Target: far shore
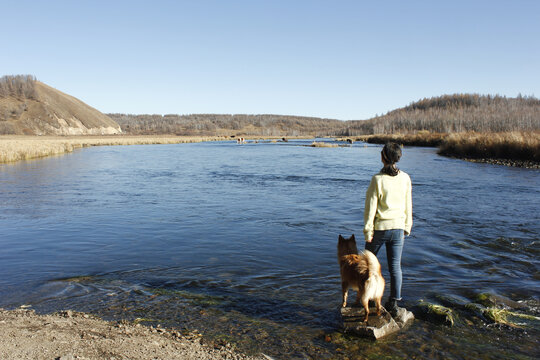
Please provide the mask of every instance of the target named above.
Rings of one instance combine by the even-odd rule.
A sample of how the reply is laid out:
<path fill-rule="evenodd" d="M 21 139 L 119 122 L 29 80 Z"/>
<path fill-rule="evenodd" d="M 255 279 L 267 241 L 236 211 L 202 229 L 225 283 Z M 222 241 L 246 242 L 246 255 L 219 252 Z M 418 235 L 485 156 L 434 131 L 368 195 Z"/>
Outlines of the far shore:
<path fill-rule="evenodd" d="M 483 133 L 470 132 L 462 133 L 433 133 L 426 131 L 422 131 L 412 134 L 387 134 L 352 136 L 343 138 L 380 144 L 392 141 L 411 146 L 418 146 L 439 147 L 438 153 L 445 156 L 452 157 L 474 162 L 482 162 L 510 166 L 540 169 L 540 132 L 519 132 Z"/>
<path fill-rule="evenodd" d="M 131 145 L 162 144 L 196 143 L 198 142 L 232 140 L 233 142 L 238 137 L 224 136 L 186 136 L 164 135 L 108 135 L 96 136 L 92 135 L 82 136 L 35 136 L 13 135 L 0 135 L 0 163 L 11 163 L 23 160 L 28 160 L 69 153 L 76 149 L 85 147 L 96 146 Z M 243 136 L 249 140 L 266 140 L 281 139 L 281 136 Z M 312 138 L 311 136 L 289 137 L 287 135 L 286 139 L 301 138 Z"/>
<path fill-rule="evenodd" d="M 413 134 L 385 134 L 333 137 L 337 140 L 354 142 L 361 141 L 369 143 L 382 144 L 389 141 L 394 141 L 404 145 L 438 147 L 438 154 L 470 161 L 536 169 L 540 169 L 540 132 L 466 133 L 433 133 L 426 131 L 421 131 Z M 0 163 L 12 163 L 24 160 L 28 160 L 69 153 L 79 148 L 94 146 L 161 144 L 172 144 L 227 140 L 234 141 L 242 136 L 248 141 L 279 141 L 283 138 L 288 139 L 308 139 L 316 136 L 249 136 L 245 135 L 229 136 L 187 136 L 165 135 L 97 135 L 75 136 L 46 136 L 0 135 Z M 326 143 L 312 143 L 312 147 L 331 147 Z"/>

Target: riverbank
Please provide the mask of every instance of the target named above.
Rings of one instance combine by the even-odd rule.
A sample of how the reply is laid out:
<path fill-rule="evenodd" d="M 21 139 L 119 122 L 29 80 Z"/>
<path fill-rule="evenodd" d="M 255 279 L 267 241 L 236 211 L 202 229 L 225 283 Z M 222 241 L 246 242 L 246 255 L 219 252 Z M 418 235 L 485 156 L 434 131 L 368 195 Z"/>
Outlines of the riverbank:
<path fill-rule="evenodd" d="M 199 142 L 212 141 L 235 140 L 235 138 L 228 136 L 202 136 L 144 135 L 137 136 L 127 135 L 97 136 L 30 136 L 8 135 L 0 135 L 0 163 L 7 163 L 40 158 L 44 157 L 69 153 L 79 148 L 95 146 L 132 145 L 163 144 L 194 143 Z M 258 136 L 253 138 L 258 140 L 281 139 L 280 137 L 266 137 Z"/>
<path fill-rule="evenodd" d="M 238 353 L 228 344 L 216 345 L 212 347 L 201 344 L 201 335 L 195 332 L 184 332 L 160 328 L 147 327 L 139 324 L 107 322 L 91 315 L 72 311 L 65 311 L 48 315 L 38 315 L 34 311 L 25 309 L 9 310 L 0 309 L 0 359 L 29 359 L 42 360 L 59 359 L 63 360 L 82 359 L 220 359 L 267 359 L 264 355 L 252 357 Z"/>
<path fill-rule="evenodd" d="M 355 137 L 357 140 L 380 144 L 390 141 L 394 141 L 405 145 L 438 147 L 440 155 L 471 161 L 529 168 L 540 169 L 540 132 L 515 132 L 493 133 L 454 133 L 450 134 L 442 133 L 419 132 L 415 134 L 392 134 L 366 135 Z"/>
<path fill-rule="evenodd" d="M 192 143 L 197 142 L 224 140 L 228 137 L 193 137 L 171 136 L 129 136 L 125 135 L 115 136 L 30 136 L 15 136 L 5 135 L 0 137 L 0 163 L 6 163 L 39 158 L 67 153 L 71 152 L 79 148 L 94 146 L 160 144 Z"/>

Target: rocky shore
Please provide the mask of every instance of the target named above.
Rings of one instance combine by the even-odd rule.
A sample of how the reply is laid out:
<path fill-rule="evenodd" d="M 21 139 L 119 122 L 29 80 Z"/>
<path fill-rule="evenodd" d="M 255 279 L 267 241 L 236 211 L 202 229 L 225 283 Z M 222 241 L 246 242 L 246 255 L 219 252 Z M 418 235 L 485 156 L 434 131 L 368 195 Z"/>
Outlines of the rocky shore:
<path fill-rule="evenodd" d="M 201 334 L 194 332 L 186 332 L 123 322 L 107 322 L 91 315 L 68 310 L 48 315 L 38 315 L 32 310 L 23 309 L 9 310 L 0 309 L 0 359 L 58 359 L 63 360 L 86 359 L 230 359 L 238 360 L 251 359 L 270 359 L 264 355 L 253 357 L 238 353 L 229 344 L 211 347 L 201 344 Z"/>
<path fill-rule="evenodd" d="M 534 169 L 540 169 L 540 164 L 539 162 L 523 160 L 498 159 L 494 158 L 481 158 L 477 159 L 473 158 L 460 158 L 460 159 L 472 162 L 481 163 L 486 163 L 490 164 L 507 166 Z"/>

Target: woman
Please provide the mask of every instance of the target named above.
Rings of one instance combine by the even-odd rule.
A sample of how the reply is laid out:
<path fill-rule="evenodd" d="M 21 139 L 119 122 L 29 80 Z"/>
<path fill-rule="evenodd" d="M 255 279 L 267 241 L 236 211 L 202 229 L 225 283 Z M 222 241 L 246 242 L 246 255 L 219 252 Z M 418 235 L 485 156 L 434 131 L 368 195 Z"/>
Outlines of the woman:
<path fill-rule="evenodd" d="M 402 275 L 401 268 L 401 258 L 404 241 L 404 235 L 409 235 L 412 227 L 412 190 L 410 177 L 404 172 L 398 169 L 395 164 L 400 160 L 402 154 L 400 145 L 394 143 L 387 143 L 381 153 L 381 160 L 384 165 L 380 172 L 372 177 L 371 181 L 366 193 L 364 221 L 365 248 L 376 255 L 382 246 L 386 243 L 387 260 L 390 274 L 391 286 L 390 298 L 384 306 L 394 318 L 399 310 L 397 303 L 401 298 Z"/>

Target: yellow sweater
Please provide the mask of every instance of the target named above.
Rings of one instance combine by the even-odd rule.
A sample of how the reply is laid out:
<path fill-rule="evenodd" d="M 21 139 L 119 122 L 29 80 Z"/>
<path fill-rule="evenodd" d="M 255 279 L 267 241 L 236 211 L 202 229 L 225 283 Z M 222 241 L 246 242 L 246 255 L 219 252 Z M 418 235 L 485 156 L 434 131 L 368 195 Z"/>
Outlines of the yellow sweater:
<path fill-rule="evenodd" d="M 409 175 L 400 170 L 397 176 L 392 176 L 380 173 L 373 176 L 366 193 L 364 216 L 364 233 L 366 241 L 372 239 L 375 230 L 403 229 L 406 235 L 410 234 L 412 226 L 412 190 L 411 181 Z"/>

